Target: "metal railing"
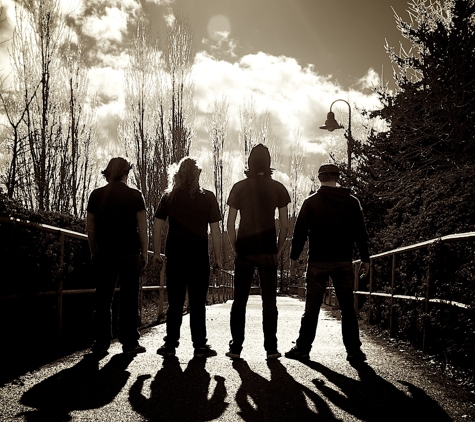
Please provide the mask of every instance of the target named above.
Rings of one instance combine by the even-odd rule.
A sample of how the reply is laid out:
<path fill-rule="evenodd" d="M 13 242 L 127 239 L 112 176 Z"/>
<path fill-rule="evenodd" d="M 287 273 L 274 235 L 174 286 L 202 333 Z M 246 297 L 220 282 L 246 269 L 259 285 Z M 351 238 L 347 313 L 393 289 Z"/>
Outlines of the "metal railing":
<path fill-rule="evenodd" d="M 59 264 L 62 265 L 65 259 L 65 242 L 66 238 L 78 239 L 87 242 L 88 238 L 86 234 L 81 233 L 48 225 L 7 217 L 0 216 L 0 224 L 15 224 L 28 229 L 37 230 L 57 235 L 59 244 Z M 222 303 L 234 297 L 234 289 L 233 285 L 234 279 L 233 272 L 222 270 L 217 274 L 211 273 L 209 287 L 209 293 L 212 303 Z M 74 295 L 95 293 L 96 288 L 72 289 L 63 289 L 63 280 L 60 276 L 55 290 L 43 291 L 36 293 L 36 296 L 56 296 L 57 322 L 58 337 L 61 337 L 63 325 L 63 297 L 66 295 Z M 146 280 L 143 274 L 139 293 L 140 307 L 142 311 L 142 307 L 143 292 L 155 291 L 159 291 L 158 304 L 158 316 L 163 315 L 166 301 L 165 298 L 166 287 L 165 282 L 165 277 L 166 258 L 165 263 L 160 270 L 158 284 L 152 285 L 146 285 Z M 13 294 L 9 295 L 0 295 L 0 300 L 11 300 L 20 298 L 20 294 Z M 114 290 L 120 293 L 120 286 Z M 141 313 L 140 323 L 142 326 L 142 312 Z M 154 252 L 148 251 L 149 256 Z"/>
<path fill-rule="evenodd" d="M 359 289 L 359 284 L 360 280 L 358 271 L 354 271 L 355 276 L 354 281 L 355 307 L 358 310 L 358 295 L 365 295 L 368 299 L 368 321 L 371 321 L 371 305 L 373 297 L 383 297 L 389 299 L 389 330 L 392 337 L 395 333 L 395 324 L 394 307 L 396 300 L 402 300 L 419 301 L 425 303 L 425 312 L 428 312 L 430 304 L 441 304 L 465 310 L 474 310 L 471 305 L 451 300 L 431 297 L 431 288 L 434 281 L 431 270 L 430 264 L 428 264 L 425 291 L 424 296 L 395 294 L 396 282 L 397 256 L 404 253 L 411 252 L 427 248 L 433 245 L 446 243 L 475 240 L 475 232 L 464 233 L 444 236 L 404 247 L 377 254 L 370 257 L 369 290 L 365 291 Z M 391 273 L 390 292 L 384 292 L 376 291 L 376 283 L 374 277 L 374 262 L 380 258 L 392 257 L 391 268 Z M 423 339 L 423 350 L 426 350 L 426 330 L 424 326 Z M 353 262 L 357 269 L 361 261 L 358 260 Z"/>

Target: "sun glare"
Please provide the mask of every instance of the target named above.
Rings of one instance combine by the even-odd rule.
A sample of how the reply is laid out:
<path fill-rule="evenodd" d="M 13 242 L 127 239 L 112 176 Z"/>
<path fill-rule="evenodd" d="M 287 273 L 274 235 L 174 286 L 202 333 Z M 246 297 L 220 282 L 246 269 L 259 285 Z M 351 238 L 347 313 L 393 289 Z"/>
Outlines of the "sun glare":
<path fill-rule="evenodd" d="M 219 38 L 219 34 L 224 32 L 231 33 L 231 25 L 229 20 L 226 16 L 222 15 L 215 15 L 209 20 L 207 28 L 209 37 L 213 39 Z"/>

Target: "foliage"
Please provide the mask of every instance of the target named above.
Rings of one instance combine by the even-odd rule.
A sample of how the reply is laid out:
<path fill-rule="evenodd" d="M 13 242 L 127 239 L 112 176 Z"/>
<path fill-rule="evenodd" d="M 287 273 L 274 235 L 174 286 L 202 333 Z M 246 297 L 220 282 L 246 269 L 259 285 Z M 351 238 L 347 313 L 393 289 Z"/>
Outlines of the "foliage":
<path fill-rule="evenodd" d="M 449 234 L 471 231 L 475 224 L 475 216 L 473 168 L 475 157 L 475 23 L 474 19 L 475 7 L 473 0 L 459 0 L 429 2 L 417 0 L 410 3 L 410 23 L 396 15 L 397 24 L 402 35 L 412 44 L 410 51 L 387 48 L 395 68 L 396 92 L 392 93 L 382 86 L 377 91 L 383 108 L 368 114 L 385 120 L 388 129 L 382 132 L 372 132 L 367 143 L 357 146 L 357 168 L 349 177 L 365 210 L 372 252 L 380 252 Z M 397 271 L 397 284 L 402 294 L 415 294 L 424 295 L 429 265 L 433 279 L 432 296 L 458 301 L 474 306 L 473 257 L 473 244 L 471 242 L 449 247 L 433 247 L 425 258 L 405 255 Z M 455 359 L 460 353 L 473 356 L 473 315 L 466 313 L 463 324 L 458 320 L 460 312 L 446 307 L 431 306 L 428 313 L 420 303 L 398 301 L 397 308 L 400 333 L 415 341 L 419 341 L 422 328 L 430 325 L 431 349 L 449 355 L 447 359 Z M 378 280 L 382 280 L 378 289 L 389 290 L 390 270 L 378 264 Z M 374 312 L 379 322 L 387 324 L 388 312 Z"/>

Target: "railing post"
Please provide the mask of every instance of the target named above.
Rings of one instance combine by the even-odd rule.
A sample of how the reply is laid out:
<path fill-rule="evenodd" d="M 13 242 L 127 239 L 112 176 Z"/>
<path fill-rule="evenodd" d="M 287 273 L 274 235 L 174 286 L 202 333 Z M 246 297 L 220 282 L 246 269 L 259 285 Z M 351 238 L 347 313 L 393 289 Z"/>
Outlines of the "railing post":
<path fill-rule="evenodd" d="M 64 249 L 65 237 L 63 231 L 59 230 L 59 264 L 60 274 L 58 278 L 57 287 L 57 332 L 60 343 L 62 338 L 63 324 L 63 275 L 64 253 Z"/>
<path fill-rule="evenodd" d="M 354 290 L 355 292 L 359 290 L 359 264 L 358 262 L 354 264 Z M 359 314 L 359 309 L 358 302 L 359 302 L 358 298 L 359 294 L 354 293 L 354 307 L 357 314 Z"/>
<path fill-rule="evenodd" d="M 423 353 L 426 353 L 427 347 L 428 336 L 429 322 L 430 300 L 430 295 L 432 279 L 432 271 L 431 264 L 429 261 L 427 272 L 427 281 L 425 299 L 425 305 L 424 309 L 425 315 L 424 314 L 423 334 L 423 338 L 422 349 Z"/>
<path fill-rule="evenodd" d="M 395 335 L 394 308 L 393 310 L 394 300 L 395 276 L 396 268 L 396 254 L 392 254 L 392 262 L 391 283 L 391 288 L 390 309 L 390 337 L 394 337 Z"/>
<path fill-rule="evenodd" d="M 374 285 L 373 287 L 374 279 L 374 272 L 373 261 L 374 260 L 370 259 L 369 288 L 368 307 L 368 323 L 371 324 L 372 302 L 372 296 Z"/>
<path fill-rule="evenodd" d="M 160 285 L 159 294 L 159 309 L 158 313 L 160 318 L 163 315 L 164 311 L 164 303 L 165 275 L 165 271 L 166 259 L 164 259 L 163 263 L 160 270 L 160 276 L 159 287 Z"/>

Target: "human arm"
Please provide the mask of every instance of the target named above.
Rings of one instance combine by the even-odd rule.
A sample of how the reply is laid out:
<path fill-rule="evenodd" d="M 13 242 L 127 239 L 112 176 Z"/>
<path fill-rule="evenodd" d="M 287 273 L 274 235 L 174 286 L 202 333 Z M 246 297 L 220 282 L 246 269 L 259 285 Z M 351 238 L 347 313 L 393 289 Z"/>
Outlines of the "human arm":
<path fill-rule="evenodd" d="M 234 208 L 230 206 L 228 211 L 227 226 L 228 237 L 232 248 L 234 253 L 235 255 L 236 253 L 236 232 L 235 225 L 237 214 L 237 209 Z"/>
<path fill-rule="evenodd" d="M 153 248 L 154 250 L 153 263 L 157 263 L 161 266 L 163 263 L 163 259 L 161 256 L 161 243 L 162 239 L 161 234 L 162 229 L 165 223 L 165 220 L 159 218 L 155 218 L 153 229 Z"/>
<path fill-rule="evenodd" d="M 285 207 L 279 208 L 279 221 L 280 227 L 278 237 L 278 250 L 277 254 L 280 255 L 284 246 L 287 236 L 289 227 L 288 218 L 288 209 L 286 205 Z"/>
<path fill-rule="evenodd" d="M 91 258 L 93 258 L 97 247 L 95 234 L 96 230 L 95 225 L 95 218 L 93 213 L 88 211 L 87 213 L 86 222 L 86 231 L 87 233 L 89 246 L 90 250 Z"/>
<path fill-rule="evenodd" d="M 136 213 L 138 229 L 142 259 L 144 266 L 148 264 L 148 242 L 147 225 L 146 210 L 142 210 Z"/>
<path fill-rule="evenodd" d="M 308 236 L 308 222 L 307 203 L 305 200 L 298 215 L 294 229 L 292 240 L 290 256 L 291 260 L 297 261 L 302 251 Z"/>
<path fill-rule="evenodd" d="M 211 235 L 214 250 L 215 262 L 215 268 L 216 266 L 218 270 L 222 268 L 221 253 L 221 232 L 219 226 L 219 222 L 212 222 L 214 223 L 210 223 Z"/>

